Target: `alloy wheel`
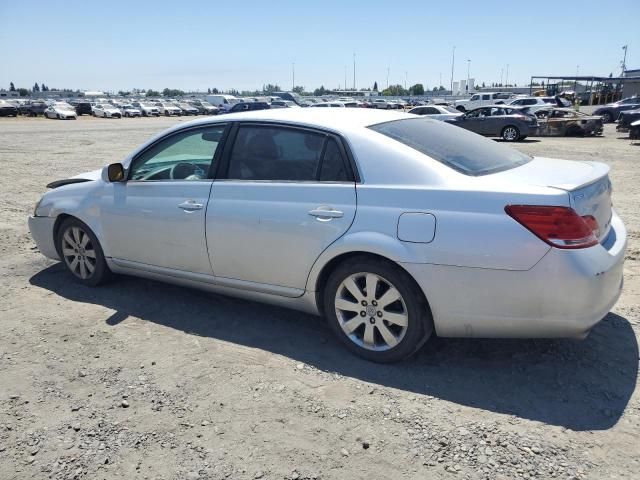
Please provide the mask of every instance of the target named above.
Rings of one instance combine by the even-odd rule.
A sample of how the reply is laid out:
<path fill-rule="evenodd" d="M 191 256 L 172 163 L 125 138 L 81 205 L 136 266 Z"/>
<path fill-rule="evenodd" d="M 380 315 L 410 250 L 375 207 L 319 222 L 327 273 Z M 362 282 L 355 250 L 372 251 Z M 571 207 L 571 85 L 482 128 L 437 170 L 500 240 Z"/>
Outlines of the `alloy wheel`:
<path fill-rule="evenodd" d="M 77 226 L 70 226 L 64 233 L 62 237 L 62 255 L 66 264 L 71 272 L 76 276 L 84 280 L 89 279 L 94 273 L 96 266 L 96 251 L 88 234 L 81 228 Z"/>
<path fill-rule="evenodd" d="M 508 141 L 513 141 L 517 139 L 518 135 L 518 131 L 513 127 L 507 127 L 503 132 L 503 138 Z"/>
<path fill-rule="evenodd" d="M 337 290 L 334 303 L 337 317 L 340 326 L 345 335 L 358 346 L 368 350 L 379 351 L 389 350 L 399 344 L 405 336 L 409 322 L 408 310 L 404 300 L 398 289 L 390 282 L 377 274 L 366 272 L 352 274 L 342 281 Z"/>

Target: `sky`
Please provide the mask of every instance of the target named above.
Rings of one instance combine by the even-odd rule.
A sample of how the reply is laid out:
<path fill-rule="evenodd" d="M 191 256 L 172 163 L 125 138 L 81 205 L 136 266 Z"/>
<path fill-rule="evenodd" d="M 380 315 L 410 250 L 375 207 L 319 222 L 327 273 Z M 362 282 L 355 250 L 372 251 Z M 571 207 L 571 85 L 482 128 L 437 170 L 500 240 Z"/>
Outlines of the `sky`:
<path fill-rule="evenodd" d="M 455 45 L 454 81 L 467 78 L 467 73 L 479 83 L 505 82 L 508 64 L 508 83 L 527 84 L 531 75 L 619 75 L 624 45 L 628 45 L 627 68 L 640 68 L 640 0 L 619 0 L 609 3 L 598 0 L 581 0 L 572 4 L 542 0 L 533 2 L 479 1 L 333 1 L 263 1 L 243 0 L 233 2 L 183 0 L 127 1 L 113 0 L 104 2 L 67 0 L 63 2 L 34 0 L 24 3 L 13 0 L 0 0 L 0 46 L 0 88 L 8 88 L 11 81 L 18 87 L 31 88 L 35 82 L 56 88 L 106 91 L 173 88 L 204 91 L 208 88 L 254 90 L 270 83 L 291 90 L 293 69 L 296 84 L 311 90 L 322 85 L 328 88 L 344 87 L 353 88 L 354 57 L 356 88 L 371 88 L 376 81 L 381 90 L 388 84 L 412 85 L 419 82 L 430 89 L 441 83 L 448 88 L 451 79 L 452 51 Z"/>

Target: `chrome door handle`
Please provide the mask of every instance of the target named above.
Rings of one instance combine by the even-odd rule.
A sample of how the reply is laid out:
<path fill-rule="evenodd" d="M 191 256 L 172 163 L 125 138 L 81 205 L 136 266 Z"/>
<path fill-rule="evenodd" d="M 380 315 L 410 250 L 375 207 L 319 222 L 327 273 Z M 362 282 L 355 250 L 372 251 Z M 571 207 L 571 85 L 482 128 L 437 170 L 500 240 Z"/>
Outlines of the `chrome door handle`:
<path fill-rule="evenodd" d="M 201 210 L 204 206 L 203 204 L 194 202 L 195 201 L 186 201 L 178 205 L 178 208 L 180 208 L 184 210 L 189 212 L 192 211 Z"/>
<path fill-rule="evenodd" d="M 340 218 L 344 215 L 342 211 L 336 210 L 329 207 L 319 207 L 309 211 L 308 214 L 315 217 L 318 217 L 318 219 L 323 219 Z"/>

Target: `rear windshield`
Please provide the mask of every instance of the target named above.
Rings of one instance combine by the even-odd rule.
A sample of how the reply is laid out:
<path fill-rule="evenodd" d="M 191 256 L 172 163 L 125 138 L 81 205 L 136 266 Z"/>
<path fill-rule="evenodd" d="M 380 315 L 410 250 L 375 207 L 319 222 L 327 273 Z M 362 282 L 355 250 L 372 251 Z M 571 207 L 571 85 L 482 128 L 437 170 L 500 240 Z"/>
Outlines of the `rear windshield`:
<path fill-rule="evenodd" d="M 484 175 L 517 167 L 531 161 L 530 157 L 515 150 L 461 128 L 446 123 L 428 119 L 417 118 L 411 119 L 396 120 L 370 126 L 368 128 L 410 147 L 464 174 L 474 176 Z"/>

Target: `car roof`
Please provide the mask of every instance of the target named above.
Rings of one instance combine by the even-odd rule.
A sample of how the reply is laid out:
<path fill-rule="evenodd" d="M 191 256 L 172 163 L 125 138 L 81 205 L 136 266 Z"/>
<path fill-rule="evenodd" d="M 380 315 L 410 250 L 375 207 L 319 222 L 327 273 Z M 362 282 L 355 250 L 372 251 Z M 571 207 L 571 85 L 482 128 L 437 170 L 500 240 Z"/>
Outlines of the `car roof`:
<path fill-rule="evenodd" d="M 404 119 L 415 119 L 416 117 L 407 113 L 384 111 L 375 109 L 335 109 L 306 108 L 302 109 L 271 109 L 240 112 L 231 117 L 210 118 L 200 119 L 181 124 L 177 128 L 202 124 L 230 121 L 230 118 L 234 121 L 252 121 L 294 123 L 305 126 L 316 127 L 329 130 L 352 130 L 390 121 Z"/>

